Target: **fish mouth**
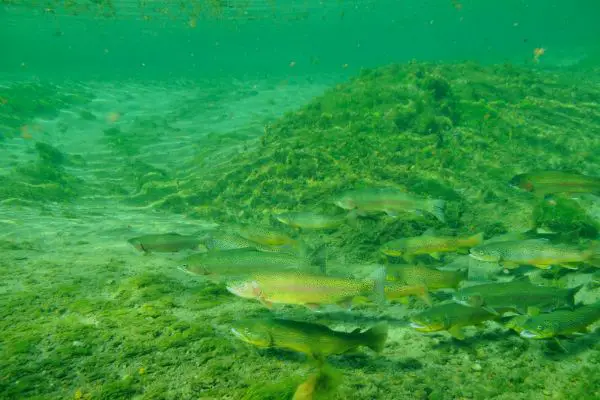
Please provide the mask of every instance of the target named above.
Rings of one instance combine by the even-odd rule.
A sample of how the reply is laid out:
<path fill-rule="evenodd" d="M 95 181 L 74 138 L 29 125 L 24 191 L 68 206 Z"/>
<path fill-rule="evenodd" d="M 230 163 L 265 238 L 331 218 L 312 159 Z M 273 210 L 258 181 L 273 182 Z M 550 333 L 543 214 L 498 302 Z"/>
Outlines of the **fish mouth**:
<path fill-rule="evenodd" d="M 521 330 L 520 336 L 526 338 L 531 339 L 535 338 L 539 338 L 539 335 L 531 331 L 527 330 L 523 330 L 522 332 Z"/>

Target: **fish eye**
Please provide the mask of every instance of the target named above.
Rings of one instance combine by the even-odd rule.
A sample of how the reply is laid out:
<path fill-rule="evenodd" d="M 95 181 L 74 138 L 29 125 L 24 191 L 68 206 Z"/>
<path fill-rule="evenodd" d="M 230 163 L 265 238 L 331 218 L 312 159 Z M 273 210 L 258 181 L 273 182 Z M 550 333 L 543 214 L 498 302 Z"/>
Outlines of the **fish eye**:
<path fill-rule="evenodd" d="M 537 330 L 543 330 L 544 326 L 543 328 L 543 325 L 538 325 L 537 328 Z"/>

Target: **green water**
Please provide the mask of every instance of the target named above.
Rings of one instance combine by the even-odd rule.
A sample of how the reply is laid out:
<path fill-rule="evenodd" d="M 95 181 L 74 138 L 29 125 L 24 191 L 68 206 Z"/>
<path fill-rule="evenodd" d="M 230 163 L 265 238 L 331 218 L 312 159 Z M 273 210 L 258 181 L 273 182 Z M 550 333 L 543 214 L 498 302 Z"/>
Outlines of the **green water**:
<path fill-rule="evenodd" d="M 600 299 L 598 284 L 600 212 L 600 4 L 595 1 L 328 1 L 218 2 L 41 1 L 7 0 L 0 2 L 0 366 L 0 399 L 600 399 L 600 348 L 594 304 Z M 457 289 L 485 283 L 514 281 L 545 287 L 543 304 L 513 293 L 493 303 L 482 294 L 458 306 Z M 572 316 L 578 335 L 557 324 L 550 338 L 543 338 L 531 321 L 557 318 L 553 311 Z M 499 260 L 482 259 L 488 241 L 508 241 Z M 440 315 L 445 326 L 425 329 L 423 315 Z M 453 327 L 466 313 L 477 313 L 460 329 Z M 536 175 L 516 175 L 550 170 L 550 183 Z M 445 271 L 444 279 L 419 275 Z"/>

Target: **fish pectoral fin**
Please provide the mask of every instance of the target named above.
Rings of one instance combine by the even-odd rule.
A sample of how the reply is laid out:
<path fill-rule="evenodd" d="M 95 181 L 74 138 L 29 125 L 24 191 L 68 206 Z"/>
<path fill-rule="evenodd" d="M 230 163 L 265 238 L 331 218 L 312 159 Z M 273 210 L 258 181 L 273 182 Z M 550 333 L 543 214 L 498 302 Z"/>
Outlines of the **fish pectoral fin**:
<path fill-rule="evenodd" d="M 563 352 L 568 353 L 568 350 L 566 348 L 557 337 L 553 337 L 554 342 L 557 344 L 557 345 Z"/>
<path fill-rule="evenodd" d="M 429 306 L 431 307 L 433 303 L 430 295 L 428 290 L 425 288 L 421 294 L 420 293 L 419 298 L 423 301 Z"/>
<path fill-rule="evenodd" d="M 353 299 L 351 298 L 347 299 L 345 299 L 341 301 L 337 302 L 337 305 L 347 310 L 350 310 L 352 307 L 353 303 Z"/>
<path fill-rule="evenodd" d="M 398 213 L 396 211 L 388 210 L 384 210 L 384 211 L 387 215 L 391 217 L 396 218 L 398 217 Z"/>
<path fill-rule="evenodd" d="M 273 304 L 272 302 L 265 299 L 261 297 L 258 298 L 258 299 L 260 303 L 269 309 L 271 309 L 273 308 Z"/>
<path fill-rule="evenodd" d="M 437 252 L 434 252 L 430 253 L 430 256 L 436 260 L 440 261 L 442 257 L 441 253 Z"/>
<path fill-rule="evenodd" d="M 483 306 L 482 309 L 494 315 L 499 316 L 500 316 L 500 313 L 494 309 L 489 307 Z"/>
<path fill-rule="evenodd" d="M 469 254 L 470 252 L 468 248 L 460 248 L 456 250 L 456 253 L 461 254 Z"/>
<path fill-rule="evenodd" d="M 578 270 L 578 266 L 566 263 L 562 263 L 564 264 L 558 264 L 560 267 L 571 270 Z"/>
<path fill-rule="evenodd" d="M 448 333 L 454 338 L 458 340 L 464 340 L 465 338 L 464 332 L 462 331 L 461 327 L 457 326 L 454 326 L 449 329 L 448 328 Z"/>
<path fill-rule="evenodd" d="M 508 269 L 515 269 L 519 267 L 520 265 L 520 264 L 515 262 L 505 261 L 500 260 L 499 262 L 498 262 L 501 267 Z"/>
<path fill-rule="evenodd" d="M 303 305 L 313 311 L 317 311 L 320 307 L 320 305 L 316 303 L 307 303 Z"/>

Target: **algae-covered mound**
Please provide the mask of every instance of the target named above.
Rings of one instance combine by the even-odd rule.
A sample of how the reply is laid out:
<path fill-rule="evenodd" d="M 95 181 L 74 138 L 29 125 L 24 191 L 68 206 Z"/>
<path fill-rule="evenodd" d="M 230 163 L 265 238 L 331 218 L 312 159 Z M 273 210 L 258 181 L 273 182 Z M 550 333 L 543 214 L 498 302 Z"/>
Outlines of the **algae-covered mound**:
<path fill-rule="evenodd" d="M 513 174 L 533 169 L 570 169 L 593 175 L 600 156 L 588 147 L 600 127 L 600 107 L 595 101 L 600 95 L 593 85 L 578 85 L 577 77 L 514 67 L 509 65 L 485 67 L 473 64 L 443 64 L 411 63 L 366 70 L 350 81 L 335 87 L 303 108 L 286 115 L 277 122 L 265 127 L 265 133 L 257 147 L 232 158 L 226 170 L 207 165 L 201 173 L 202 179 L 182 185 L 190 195 L 186 198 L 190 205 L 207 204 L 217 209 L 235 208 L 239 214 L 256 218 L 280 209 L 297 209 L 316 206 L 335 210 L 328 200 L 339 191 L 372 186 L 397 187 L 416 194 L 447 200 L 449 226 L 460 229 L 503 230 L 530 227 L 533 223 L 531 197 L 507 186 Z"/>
<path fill-rule="evenodd" d="M 82 180 L 69 173 L 66 167 L 76 161 L 81 162 L 80 158 L 66 155 L 56 148 L 43 142 L 38 142 L 34 145 L 39 158 L 35 161 L 21 164 L 9 176 L 0 176 L 0 200 L 29 201 L 50 201 L 57 202 L 71 200 L 80 195 L 84 184 Z"/>
<path fill-rule="evenodd" d="M 57 116 L 60 110 L 72 106 L 86 104 L 93 99 L 93 94 L 78 88 L 73 88 L 68 92 L 52 84 L 46 83 L 19 83 L 6 87 L 0 87 L 0 129 L 3 135 L 10 136 L 18 136 L 21 130 L 36 117 L 40 117 L 48 119 Z"/>

